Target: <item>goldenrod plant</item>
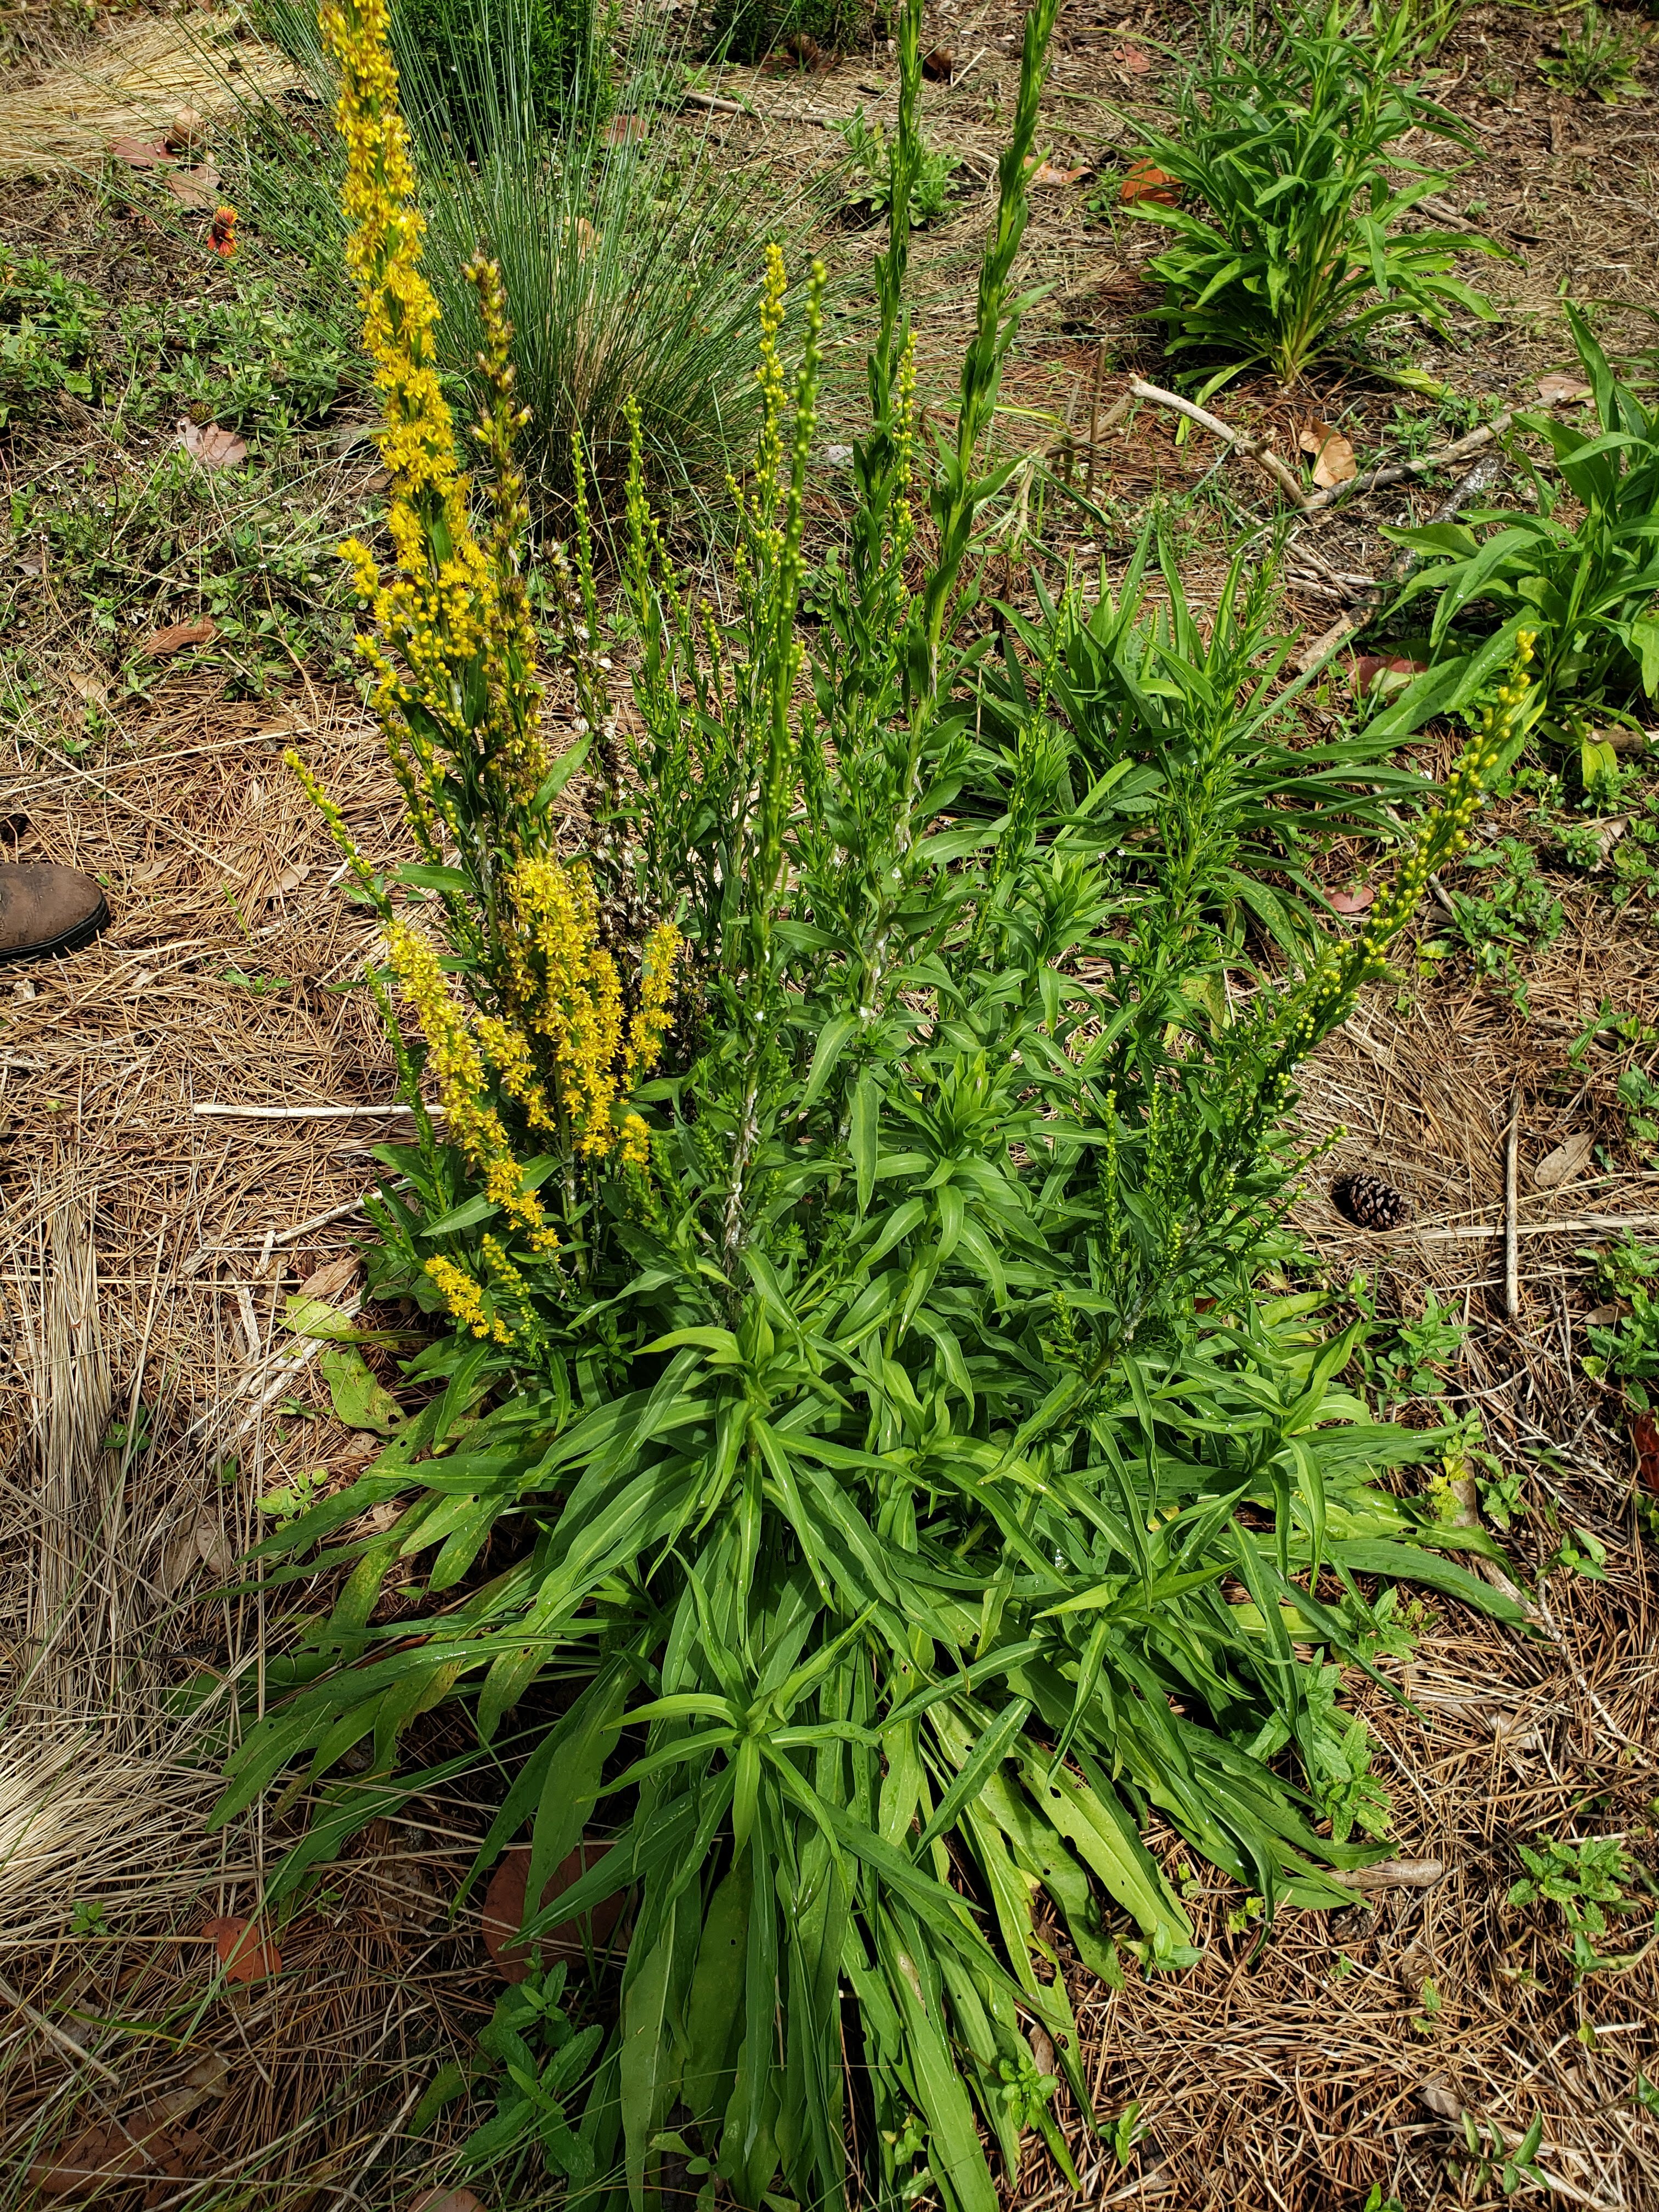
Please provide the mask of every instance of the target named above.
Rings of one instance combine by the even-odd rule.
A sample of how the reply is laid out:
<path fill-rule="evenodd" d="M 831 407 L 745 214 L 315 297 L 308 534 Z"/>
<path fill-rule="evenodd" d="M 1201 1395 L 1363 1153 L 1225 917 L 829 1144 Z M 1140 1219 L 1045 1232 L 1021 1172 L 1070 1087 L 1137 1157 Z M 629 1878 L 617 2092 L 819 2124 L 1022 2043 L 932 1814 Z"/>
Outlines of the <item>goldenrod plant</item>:
<path fill-rule="evenodd" d="M 386 1149 L 371 1291 L 420 1302 L 435 1328 L 404 1370 L 410 1411 L 375 1463 L 272 1535 L 265 1571 L 334 1588 L 332 1610 L 265 1670 L 264 1709 L 230 1759 L 223 1821 L 289 1771 L 310 1807 L 271 1883 L 289 1896 L 368 1819 L 460 1773 L 495 1807 L 471 1880 L 527 1840 L 526 1942 L 615 1898 L 627 1915 L 583 2001 L 604 2042 L 562 2033 L 541 2138 L 520 2099 L 432 2163 L 434 2177 L 492 2159 L 507 2202 L 538 2148 L 580 2203 L 641 2208 L 672 2156 L 745 2206 L 936 2197 L 952 2212 L 994 2212 L 1030 2127 L 1076 2183 L 1051 2102 L 1062 2076 L 1086 2120 L 1090 2097 L 1054 1928 L 1092 1973 L 1174 1971 L 1195 1956 L 1187 1907 L 1142 1834 L 1153 1814 L 1273 1909 L 1348 1904 L 1333 1877 L 1378 1847 L 1322 1832 L 1331 1775 L 1357 1769 L 1331 1670 L 1368 1664 L 1371 1577 L 1400 1577 L 1513 1621 L 1520 1609 L 1444 1553 L 1492 1547 L 1377 1480 L 1442 1441 L 1375 1422 L 1340 1382 L 1357 1330 L 1322 1340 L 1317 1299 L 1260 1291 L 1297 1159 L 1281 1133 L 1295 1065 L 1347 1013 L 1434 867 L 1466 834 L 1489 760 L 1525 704 L 1518 672 L 1366 926 L 1229 1015 L 1167 985 L 1142 939 L 1110 775 L 1067 791 L 1040 730 L 1019 746 L 1006 813 L 988 825 L 957 803 L 986 765 L 972 738 L 971 553 L 1007 471 L 981 452 L 1019 306 L 1008 296 L 1054 0 L 1034 6 L 956 426 L 924 447 L 902 295 L 908 192 L 896 190 L 848 543 L 811 587 L 831 612 L 815 649 L 800 619 L 823 280 L 808 277 L 793 373 L 781 256 L 763 271 L 756 457 L 740 484 L 727 605 L 703 605 L 669 556 L 635 447 L 624 609 L 635 715 L 611 713 L 606 639 L 584 549 L 549 556 L 578 684 L 552 757 L 522 609 L 525 526 L 510 446 L 516 409 L 491 270 L 475 270 L 489 361 L 483 489 L 465 484 L 430 367 L 432 316 L 380 0 L 331 0 L 359 287 L 385 409 L 395 572 L 354 550 L 380 714 L 422 859 L 388 884 L 344 845 L 386 928 L 383 990 L 418 1139 Z M 921 5 L 906 0 L 896 182 L 913 155 Z M 580 767 L 586 827 L 556 836 L 546 797 Z M 587 1870 L 544 1910 L 546 1880 L 585 1840 Z"/>

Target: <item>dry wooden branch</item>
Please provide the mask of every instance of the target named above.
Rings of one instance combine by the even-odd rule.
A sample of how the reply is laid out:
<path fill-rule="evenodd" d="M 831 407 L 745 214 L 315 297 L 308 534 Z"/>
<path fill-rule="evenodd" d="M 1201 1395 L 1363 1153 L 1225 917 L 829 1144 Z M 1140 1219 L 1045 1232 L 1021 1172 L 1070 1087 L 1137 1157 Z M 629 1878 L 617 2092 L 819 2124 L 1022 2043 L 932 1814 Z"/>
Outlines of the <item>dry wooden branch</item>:
<path fill-rule="evenodd" d="M 1446 447 L 1419 459 L 1385 464 L 1341 483 L 1317 490 L 1301 502 L 1304 512 L 1311 514 L 1322 511 L 1341 500 L 1357 497 L 1376 489 L 1457 462 L 1488 446 L 1510 426 L 1513 416 L 1507 410 Z"/>
<path fill-rule="evenodd" d="M 1504 1228 L 1505 1305 L 1507 1316 L 1512 1321 L 1519 1316 L 1518 1230 L 1518 1141 L 1521 1099 L 1518 1090 L 1513 1097 L 1505 1143 L 1505 1210 Z"/>
<path fill-rule="evenodd" d="M 1659 1212 L 1619 1214 L 1590 1213 L 1538 1223 L 1516 1223 L 1515 1231 L 1516 1237 L 1573 1232 L 1611 1233 L 1620 1230 L 1659 1227 Z M 1457 1227 L 1431 1227 L 1415 1232 L 1423 1241 L 1443 1242 L 1474 1241 L 1507 1237 L 1508 1224 L 1473 1224 Z"/>
<path fill-rule="evenodd" d="M 1307 507 L 1302 484 L 1293 471 L 1265 443 L 1250 434 L 1233 428 L 1217 416 L 1180 396 L 1137 379 L 1132 380 L 1127 392 L 1109 413 L 1103 428 L 1108 428 L 1126 411 L 1129 399 L 1139 399 L 1174 410 L 1204 428 L 1256 464 L 1276 482 L 1299 511 Z"/>
<path fill-rule="evenodd" d="M 1328 1878 L 1340 1887 L 1363 1892 L 1390 1887 L 1431 1888 L 1444 1876 L 1444 1863 L 1437 1859 L 1401 1859 L 1395 1858 L 1352 1869 L 1330 1872 Z"/>
<path fill-rule="evenodd" d="M 385 1115 L 410 1115 L 413 1109 L 402 1103 L 321 1105 L 264 1106 L 216 1102 L 200 1102 L 192 1104 L 191 1112 L 198 1116 L 246 1118 L 259 1120 L 331 1120 Z M 442 1108 L 428 1109 L 434 1116 L 441 1116 Z"/>

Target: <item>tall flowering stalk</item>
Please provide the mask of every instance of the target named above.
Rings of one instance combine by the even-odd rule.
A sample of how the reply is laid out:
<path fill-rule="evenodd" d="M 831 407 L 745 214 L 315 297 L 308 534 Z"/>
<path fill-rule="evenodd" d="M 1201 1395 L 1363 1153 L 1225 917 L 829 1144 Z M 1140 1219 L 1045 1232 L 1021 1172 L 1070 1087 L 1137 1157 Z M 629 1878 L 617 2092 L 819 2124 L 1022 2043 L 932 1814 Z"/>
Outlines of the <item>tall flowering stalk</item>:
<path fill-rule="evenodd" d="M 303 765 L 289 757 L 385 921 L 391 973 L 424 1036 L 447 1140 L 526 1259 L 551 1260 L 563 1242 L 520 1157 L 523 1139 L 553 1145 L 568 1215 L 581 1210 L 580 1170 L 648 1169 L 649 1132 L 627 1094 L 653 1066 L 668 1030 L 678 933 L 665 921 L 651 929 L 641 949 L 631 1011 L 586 867 L 558 859 L 547 801 L 562 777 L 543 735 L 544 700 L 523 566 L 530 518 L 514 441 L 527 418 L 516 397 L 500 270 L 479 254 L 465 272 L 479 301 L 485 404 L 473 431 L 488 465 L 483 534 L 434 362 L 438 305 L 419 265 L 424 227 L 388 43 L 387 0 L 330 0 L 319 15 L 325 41 L 341 73 L 337 118 L 346 149 L 347 253 L 384 418 L 378 442 L 392 484 L 386 525 L 393 557 L 386 569 L 358 539 L 341 548 L 371 622 L 357 644 L 374 678 L 372 698 L 422 862 L 408 880 L 440 897 L 462 994 L 433 939 L 402 912 L 351 842 L 342 816 Z M 500 1297 L 447 1255 L 426 1259 L 424 1270 L 461 1326 L 503 1343 L 516 1336 L 526 1310 L 523 1273 L 499 1235 L 485 1237 L 479 1264 Z M 580 512 L 576 581 L 561 561 L 581 714 L 575 736 L 605 712 L 591 634 L 595 605 L 585 507 Z"/>

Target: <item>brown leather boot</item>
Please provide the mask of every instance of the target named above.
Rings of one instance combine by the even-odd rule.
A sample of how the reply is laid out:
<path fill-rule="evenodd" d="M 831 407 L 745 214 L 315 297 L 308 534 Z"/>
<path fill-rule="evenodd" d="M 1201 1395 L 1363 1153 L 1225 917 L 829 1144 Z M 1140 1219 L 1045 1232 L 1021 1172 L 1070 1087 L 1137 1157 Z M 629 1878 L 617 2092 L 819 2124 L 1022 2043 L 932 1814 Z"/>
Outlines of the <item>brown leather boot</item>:
<path fill-rule="evenodd" d="M 103 893 L 94 878 L 66 866 L 40 864 L 0 864 L 0 963 L 72 952 L 87 945 L 107 926 L 111 917 Z"/>

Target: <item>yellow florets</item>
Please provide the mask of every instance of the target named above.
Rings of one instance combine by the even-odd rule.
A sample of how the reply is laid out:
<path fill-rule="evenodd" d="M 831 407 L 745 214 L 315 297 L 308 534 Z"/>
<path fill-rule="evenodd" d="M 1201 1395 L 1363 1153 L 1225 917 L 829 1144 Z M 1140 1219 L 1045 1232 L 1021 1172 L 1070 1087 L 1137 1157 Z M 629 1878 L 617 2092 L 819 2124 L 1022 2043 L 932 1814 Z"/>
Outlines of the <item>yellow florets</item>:
<path fill-rule="evenodd" d="M 478 1338 L 507 1345 L 514 1341 L 512 1331 L 488 1310 L 482 1286 L 463 1269 L 442 1256 L 434 1256 L 424 1262 L 424 1271 L 441 1292 L 453 1318 Z"/>

